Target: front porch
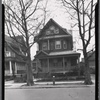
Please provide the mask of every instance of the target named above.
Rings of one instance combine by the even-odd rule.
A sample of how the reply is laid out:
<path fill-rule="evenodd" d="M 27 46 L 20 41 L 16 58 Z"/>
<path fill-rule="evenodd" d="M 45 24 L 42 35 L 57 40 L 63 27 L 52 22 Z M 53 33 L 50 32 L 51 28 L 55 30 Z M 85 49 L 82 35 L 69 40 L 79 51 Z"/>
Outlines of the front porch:
<path fill-rule="evenodd" d="M 25 72 L 26 68 L 25 69 L 25 64 L 22 62 L 18 62 L 10 60 L 9 61 L 5 61 L 5 76 L 11 76 L 15 75 L 20 74 L 23 72 Z"/>
<path fill-rule="evenodd" d="M 37 71 L 39 73 L 50 73 L 48 74 L 55 73 L 66 73 L 70 71 L 76 67 L 77 66 L 78 67 L 80 67 L 76 65 L 79 63 L 79 58 L 76 56 L 70 57 L 66 57 L 62 56 L 64 57 L 58 57 L 54 58 L 56 57 L 52 58 L 48 58 L 40 59 L 38 61 L 39 64 L 37 64 Z M 39 70 L 38 69 L 41 68 L 41 71 Z"/>

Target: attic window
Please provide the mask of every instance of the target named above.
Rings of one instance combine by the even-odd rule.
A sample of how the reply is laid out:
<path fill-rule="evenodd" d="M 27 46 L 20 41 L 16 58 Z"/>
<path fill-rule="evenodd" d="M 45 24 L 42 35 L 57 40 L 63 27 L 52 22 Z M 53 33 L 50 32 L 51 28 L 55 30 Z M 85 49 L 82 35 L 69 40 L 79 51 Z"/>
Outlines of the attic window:
<path fill-rule="evenodd" d="M 54 33 L 57 34 L 59 34 L 59 29 L 55 29 Z"/>
<path fill-rule="evenodd" d="M 50 26 L 49 30 L 50 29 L 51 30 L 55 30 L 55 27 L 54 26 Z"/>

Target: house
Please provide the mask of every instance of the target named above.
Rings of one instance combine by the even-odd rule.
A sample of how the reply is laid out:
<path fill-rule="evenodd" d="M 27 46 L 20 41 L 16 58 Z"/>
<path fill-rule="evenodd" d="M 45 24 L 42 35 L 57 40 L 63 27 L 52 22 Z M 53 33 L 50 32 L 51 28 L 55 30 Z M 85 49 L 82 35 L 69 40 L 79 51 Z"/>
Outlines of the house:
<path fill-rule="evenodd" d="M 79 62 L 80 53 L 74 51 L 73 48 L 73 38 L 71 34 L 65 29 L 63 28 L 52 19 L 51 18 L 40 32 L 35 38 L 34 40 L 37 42 L 38 46 L 38 50 L 35 56 L 35 58 L 37 62 L 36 67 L 38 67 L 37 69 L 38 75 L 39 73 L 43 74 L 46 74 L 61 73 L 65 74 L 66 73 L 70 71 L 76 67 L 78 62 Z"/>
<path fill-rule="evenodd" d="M 89 67 L 95 69 L 95 51 L 92 52 L 88 54 L 89 58 L 88 59 L 89 63 Z"/>
<path fill-rule="evenodd" d="M 90 52 L 88 53 L 88 57 L 89 67 L 95 69 L 95 51 Z M 84 58 L 82 58 L 82 62 L 84 63 Z"/>
<path fill-rule="evenodd" d="M 95 62 L 95 51 L 91 51 L 93 52 L 89 52 L 88 55 L 88 60 L 90 71 L 91 74 L 94 74 L 95 72 L 95 65 L 96 67 Z M 85 66 L 84 59 L 83 57 L 81 63 L 80 61 L 80 66 L 83 66 L 83 70 Z"/>
<path fill-rule="evenodd" d="M 15 40 L 10 37 L 6 35 L 5 36 L 5 44 L 4 48 L 5 56 L 5 76 L 12 76 L 13 74 L 16 75 L 24 73 L 26 71 L 25 64 L 24 60 L 14 52 L 14 49 L 17 53 L 18 52 L 21 54 L 25 52 L 20 51 L 23 49 L 21 48 L 25 49 L 21 46 L 20 47 L 19 49 L 19 43 L 18 45 L 17 41 L 15 41 Z M 24 44 L 24 40 L 22 36 L 16 36 L 16 38 L 18 41 L 18 42 L 22 43 Z"/>

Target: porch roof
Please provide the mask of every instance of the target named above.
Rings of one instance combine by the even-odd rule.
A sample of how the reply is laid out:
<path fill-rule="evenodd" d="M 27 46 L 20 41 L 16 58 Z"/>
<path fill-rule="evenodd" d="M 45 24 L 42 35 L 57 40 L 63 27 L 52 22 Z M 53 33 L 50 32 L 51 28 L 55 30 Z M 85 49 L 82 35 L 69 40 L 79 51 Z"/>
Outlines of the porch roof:
<path fill-rule="evenodd" d="M 79 55 L 81 54 L 74 51 L 58 51 L 56 52 L 50 52 L 49 55 L 50 56 L 63 55 L 71 55 L 76 54 L 74 55 Z"/>
<path fill-rule="evenodd" d="M 25 63 L 25 61 L 21 59 L 12 57 L 6 57 L 5 60 L 5 62 L 10 61 L 18 62 Z"/>
<path fill-rule="evenodd" d="M 44 51 L 39 51 L 41 52 L 37 53 L 35 57 L 40 58 L 45 58 L 48 57 L 46 58 L 50 57 L 61 56 L 80 56 L 80 53 L 73 51 L 62 51 L 50 52 L 48 53 Z"/>

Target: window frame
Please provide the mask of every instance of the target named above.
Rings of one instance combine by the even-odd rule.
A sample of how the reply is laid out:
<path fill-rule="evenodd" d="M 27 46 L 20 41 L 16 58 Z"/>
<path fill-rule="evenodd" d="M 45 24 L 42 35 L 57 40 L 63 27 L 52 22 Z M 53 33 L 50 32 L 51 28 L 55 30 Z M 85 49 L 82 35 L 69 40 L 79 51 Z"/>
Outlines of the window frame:
<path fill-rule="evenodd" d="M 42 45 L 42 50 L 47 50 L 48 50 L 48 47 L 46 42 L 43 42 Z M 45 45 L 45 49 L 44 48 L 44 43 Z"/>
<path fill-rule="evenodd" d="M 55 43 L 55 49 L 61 49 L 61 40 L 56 40 Z M 59 48 L 56 46 L 59 45 Z M 57 43 L 58 42 L 60 43 Z"/>

